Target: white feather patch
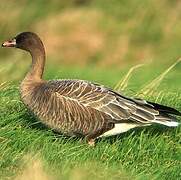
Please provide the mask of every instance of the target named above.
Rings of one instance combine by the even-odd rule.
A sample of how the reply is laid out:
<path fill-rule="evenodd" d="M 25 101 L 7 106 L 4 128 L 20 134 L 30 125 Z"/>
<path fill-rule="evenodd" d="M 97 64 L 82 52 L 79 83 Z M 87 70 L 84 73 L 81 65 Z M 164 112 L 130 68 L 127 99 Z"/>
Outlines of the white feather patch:
<path fill-rule="evenodd" d="M 106 132 L 100 136 L 98 137 L 104 137 L 116 135 L 127 131 L 138 126 L 139 125 L 128 123 L 121 123 L 119 124 L 115 124 L 115 127 L 112 129 Z"/>
<path fill-rule="evenodd" d="M 154 120 L 153 122 L 164 125 L 170 127 L 177 127 L 180 123 L 173 121 L 169 121 L 165 122 L 157 120 Z"/>

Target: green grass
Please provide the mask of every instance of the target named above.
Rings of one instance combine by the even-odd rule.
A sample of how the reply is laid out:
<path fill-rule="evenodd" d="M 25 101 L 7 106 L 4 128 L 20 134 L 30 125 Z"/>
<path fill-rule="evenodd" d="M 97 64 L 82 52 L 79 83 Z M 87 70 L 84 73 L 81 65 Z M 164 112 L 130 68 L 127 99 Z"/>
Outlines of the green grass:
<path fill-rule="evenodd" d="M 0 95 L 0 177 L 3 179 L 14 178 L 18 174 L 25 173 L 24 177 L 28 178 L 34 171 L 34 174 L 38 173 L 45 178 L 50 179 L 76 179 L 80 180 L 87 179 L 178 179 L 181 175 L 181 139 L 181 128 L 170 128 L 155 126 L 143 129 L 139 129 L 125 133 L 115 137 L 107 138 L 98 140 L 95 148 L 90 148 L 84 141 L 80 143 L 80 139 L 67 137 L 53 132 L 42 125 L 35 118 L 25 107 L 19 98 L 18 83 L 11 83 L 1 88 Z M 127 69 L 123 69 L 121 74 L 119 70 L 110 71 L 96 68 L 60 68 L 60 71 L 52 66 L 47 66 L 46 78 L 52 79 L 53 77 L 70 78 L 70 77 L 77 78 L 86 79 L 99 82 L 107 85 L 113 87 Z M 144 98 L 154 101 L 177 108 L 179 111 L 181 108 L 181 103 L 180 84 L 177 84 L 177 90 L 171 86 L 173 80 L 180 79 L 177 75 L 178 66 L 169 73 L 165 80 L 155 92 L 154 96 Z M 137 77 L 132 77 L 125 92 L 127 94 L 133 94 L 142 87 L 139 81 L 138 74 L 141 75 L 144 68 L 140 68 L 142 69 L 137 71 Z M 154 68 L 145 72 L 145 76 L 142 78 L 142 82 L 150 81 L 155 75 Z M 40 167 L 33 169 L 32 162 L 41 162 Z M 130 92 L 130 86 L 135 88 L 135 92 Z M 160 90 L 163 93 L 159 94 Z"/>

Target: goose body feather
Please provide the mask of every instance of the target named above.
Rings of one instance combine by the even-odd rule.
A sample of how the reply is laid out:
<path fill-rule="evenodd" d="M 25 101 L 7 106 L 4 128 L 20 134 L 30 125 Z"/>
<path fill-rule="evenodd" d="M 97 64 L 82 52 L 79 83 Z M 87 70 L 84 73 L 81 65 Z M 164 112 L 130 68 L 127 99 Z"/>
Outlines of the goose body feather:
<path fill-rule="evenodd" d="M 53 80 L 48 82 L 28 83 L 22 83 L 21 90 L 22 98 L 24 102 L 40 119 L 43 123 L 56 130 L 72 136 L 75 135 L 85 136 L 90 135 L 99 137 L 100 136 L 106 136 L 118 134 L 129 130 L 135 127 L 150 125 L 154 123 L 166 124 L 171 125 L 171 121 L 175 118 L 166 114 L 162 114 L 150 104 L 144 100 L 141 100 L 129 98 L 117 93 L 110 89 L 100 85 L 82 80 Z"/>

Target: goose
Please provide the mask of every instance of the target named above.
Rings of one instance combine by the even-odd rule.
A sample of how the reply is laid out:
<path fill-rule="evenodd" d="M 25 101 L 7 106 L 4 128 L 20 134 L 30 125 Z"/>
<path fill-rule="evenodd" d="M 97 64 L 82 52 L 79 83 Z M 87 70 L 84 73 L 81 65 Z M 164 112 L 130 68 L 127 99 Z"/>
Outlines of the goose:
<path fill-rule="evenodd" d="M 32 32 L 22 32 L 14 38 L 3 43 L 1 47 L 15 47 L 26 51 L 30 53 L 32 60 L 31 66 L 20 86 L 20 93 L 22 101 L 30 111 L 34 113 L 42 123 L 56 131 L 64 134 L 68 136 L 80 136 L 86 139 L 86 142 L 93 147 L 97 138 L 116 135 L 137 127 L 149 126 L 153 124 L 159 124 L 171 127 L 175 127 L 180 124 L 176 121 L 175 115 L 181 116 L 181 112 L 173 108 L 151 102 L 137 98 L 127 97 L 111 89 L 101 85 L 84 80 L 73 80 L 69 79 L 51 80 L 47 81 L 42 79 L 45 63 L 45 49 L 43 44 L 38 35 Z"/>

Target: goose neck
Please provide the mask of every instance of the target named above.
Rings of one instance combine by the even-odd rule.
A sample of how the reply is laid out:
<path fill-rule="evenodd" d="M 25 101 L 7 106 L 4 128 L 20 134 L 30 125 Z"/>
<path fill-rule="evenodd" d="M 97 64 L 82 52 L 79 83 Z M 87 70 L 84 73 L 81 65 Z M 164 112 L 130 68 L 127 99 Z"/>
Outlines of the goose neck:
<path fill-rule="evenodd" d="M 32 58 L 32 62 L 30 70 L 27 74 L 25 78 L 26 79 L 31 80 L 29 79 L 36 80 L 41 80 L 43 75 L 45 63 L 45 53 L 44 49 L 33 49 L 33 51 L 30 51 L 31 56 Z"/>

